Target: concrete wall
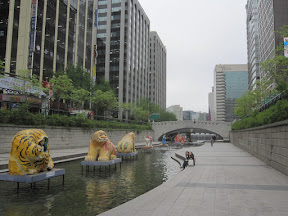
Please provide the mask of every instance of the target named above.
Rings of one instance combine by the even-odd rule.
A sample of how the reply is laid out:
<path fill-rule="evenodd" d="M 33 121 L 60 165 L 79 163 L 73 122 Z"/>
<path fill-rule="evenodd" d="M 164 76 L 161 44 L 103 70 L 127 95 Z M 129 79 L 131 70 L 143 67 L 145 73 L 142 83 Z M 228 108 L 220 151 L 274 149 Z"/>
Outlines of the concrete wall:
<path fill-rule="evenodd" d="M 243 149 L 272 167 L 281 172 L 288 175 L 288 120 L 279 122 L 251 129 L 235 131 L 230 131 L 230 141 L 235 145 Z"/>
<path fill-rule="evenodd" d="M 50 149 L 65 149 L 69 148 L 69 149 L 86 147 L 88 148 L 90 140 L 94 133 L 100 129 L 94 129 L 90 130 L 78 128 L 70 128 L 70 129 L 59 127 L 37 127 L 37 129 L 43 129 L 48 136 L 49 140 L 49 145 Z M 0 153 L 9 153 L 11 149 L 11 143 L 13 138 L 16 133 L 22 130 L 32 128 L 36 128 L 29 126 L 10 126 L 0 125 Z M 108 130 L 103 129 L 107 134 L 109 139 L 113 142 L 116 147 L 117 143 L 121 140 L 123 136 L 132 131 L 130 130 Z M 141 143 L 145 144 L 144 136 L 148 133 L 153 137 L 153 131 L 143 131 L 139 133 L 133 131 L 136 135 L 136 139 L 135 143 Z"/>

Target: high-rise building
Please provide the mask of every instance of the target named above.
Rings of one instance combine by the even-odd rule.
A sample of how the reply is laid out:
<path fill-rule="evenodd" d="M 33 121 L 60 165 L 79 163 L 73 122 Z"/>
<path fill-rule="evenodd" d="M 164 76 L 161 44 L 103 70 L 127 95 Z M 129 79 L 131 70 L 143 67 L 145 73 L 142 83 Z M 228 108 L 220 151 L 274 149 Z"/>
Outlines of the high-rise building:
<path fill-rule="evenodd" d="M 283 44 L 283 38 L 276 32 L 285 25 L 288 25 L 288 0 L 258 0 L 257 10 L 258 8 L 259 29 L 260 53 L 260 62 L 263 62 L 274 57 L 276 48 L 281 44 Z M 260 79 L 261 79 L 268 75 L 262 70 L 260 70 Z"/>
<path fill-rule="evenodd" d="M 169 106 L 167 109 L 167 111 L 175 114 L 178 121 L 179 120 L 183 120 L 183 107 L 180 107 L 180 105 L 171 105 L 173 106 Z"/>
<path fill-rule="evenodd" d="M 214 101 L 215 103 L 214 98 L 215 98 L 214 87 L 212 87 L 212 93 L 211 91 L 208 95 L 208 102 L 209 108 L 208 121 L 216 121 L 215 114 L 215 105 Z"/>
<path fill-rule="evenodd" d="M 214 71 L 214 87 L 215 95 L 214 99 L 215 107 L 215 117 L 216 121 L 220 121 L 231 122 L 238 117 L 234 115 L 234 109 L 236 105 L 236 99 L 242 96 L 244 92 L 248 90 L 248 68 L 247 64 L 227 64 L 225 65 L 216 65 Z"/>
<path fill-rule="evenodd" d="M 94 54 L 93 50 L 95 42 L 94 37 L 94 33 L 95 29 L 94 22 L 95 17 L 94 13 L 96 5 L 94 0 L 27 0 L 23 1 L 17 0 L 0 0 L 0 59 L 4 60 L 5 68 L 5 72 L 15 74 L 20 70 L 30 69 L 31 73 L 39 75 L 41 81 L 46 76 L 51 77 L 54 71 L 65 68 L 70 64 L 76 64 L 80 65 L 88 72 L 92 72 L 94 61 Z"/>
<path fill-rule="evenodd" d="M 138 0 L 130 0 L 126 1 L 116 0 L 98 0 L 98 17 L 97 40 L 97 51 L 98 53 L 96 69 L 96 80 L 105 79 L 109 81 L 113 89 L 115 89 L 119 104 L 127 102 L 136 102 L 142 98 L 148 98 L 149 94 L 149 42 L 150 22 Z M 118 117 L 122 117 L 123 114 L 120 112 Z"/>
<path fill-rule="evenodd" d="M 149 67 L 150 65 L 149 72 L 149 94 L 150 102 L 151 102 L 158 105 L 163 109 L 167 108 L 166 107 L 166 49 L 160 38 L 157 33 L 158 32 L 154 31 L 150 32 L 150 62 Z"/>
<path fill-rule="evenodd" d="M 247 45 L 248 67 L 248 74 L 249 86 L 249 90 L 252 90 L 257 87 L 255 82 L 260 80 L 260 72 L 259 63 L 260 59 L 259 46 L 259 40 L 258 19 L 258 15 L 257 0 L 248 0 L 247 2 L 246 9 L 247 17 L 246 21 L 247 29 Z"/>

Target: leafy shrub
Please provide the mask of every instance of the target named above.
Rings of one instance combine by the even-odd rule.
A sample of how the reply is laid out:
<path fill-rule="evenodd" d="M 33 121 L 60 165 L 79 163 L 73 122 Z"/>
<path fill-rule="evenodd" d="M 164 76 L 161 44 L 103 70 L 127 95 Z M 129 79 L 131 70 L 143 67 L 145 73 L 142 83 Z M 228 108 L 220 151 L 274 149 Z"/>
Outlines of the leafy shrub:
<path fill-rule="evenodd" d="M 276 122 L 282 121 L 288 119 L 288 101 L 286 100 L 279 100 L 276 104 L 272 106 L 268 109 L 258 113 L 259 112 L 255 113 L 249 117 L 243 119 L 232 124 L 232 130 L 238 130 L 250 128 L 264 125 L 269 124 Z"/>
<path fill-rule="evenodd" d="M 120 129 L 125 129 L 141 131 L 142 130 L 150 130 L 152 129 L 150 124 L 145 125 L 133 124 L 122 123 L 114 121 L 108 121 L 92 120 L 88 119 L 86 115 L 68 116 L 55 114 L 53 115 L 45 116 L 42 114 L 38 114 L 30 113 L 27 106 L 23 105 L 18 108 L 11 111 L 7 110 L 0 110 L 0 123 L 3 124 L 26 125 L 45 126 L 43 125 L 50 126 L 75 127 L 79 127 L 87 129 L 96 128 Z"/>

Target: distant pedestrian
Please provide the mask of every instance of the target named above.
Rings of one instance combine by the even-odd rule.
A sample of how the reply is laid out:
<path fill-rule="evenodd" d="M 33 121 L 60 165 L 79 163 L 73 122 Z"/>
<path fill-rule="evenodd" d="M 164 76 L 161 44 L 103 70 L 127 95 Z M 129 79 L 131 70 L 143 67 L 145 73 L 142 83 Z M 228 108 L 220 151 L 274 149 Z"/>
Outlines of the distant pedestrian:
<path fill-rule="evenodd" d="M 189 159 L 192 160 L 193 160 L 193 164 L 195 167 L 195 157 L 193 153 L 191 152 L 189 152 Z"/>
<path fill-rule="evenodd" d="M 211 139 L 211 147 L 213 147 L 214 140 L 212 136 Z"/>
<path fill-rule="evenodd" d="M 162 141 L 163 146 L 165 143 L 166 145 L 166 138 L 165 134 L 163 134 Z"/>
<path fill-rule="evenodd" d="M 187 168 L 185 167 L 188 166 L 189 157 L 189 153 L 187 150 L 185 153 L 185 157 L 182 167 L 183 169 Z"/>

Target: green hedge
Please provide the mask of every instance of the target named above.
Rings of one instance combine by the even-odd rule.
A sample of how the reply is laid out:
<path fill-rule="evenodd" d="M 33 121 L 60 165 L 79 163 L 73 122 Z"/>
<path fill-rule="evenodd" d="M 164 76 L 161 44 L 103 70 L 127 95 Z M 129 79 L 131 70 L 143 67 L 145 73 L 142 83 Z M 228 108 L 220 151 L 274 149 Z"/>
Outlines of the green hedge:
<path fill-rule="evenodd" d="M 127 129 L 140 131 L 143 130 L 151 130 L 152 128 L 150 124 L 144 125 L 135 124 L 129 123 L 122 123 L 114 121 L 108 121 L 92 120 L 88 119 L 86 115 L 82 115 L 67 117 L 69 116 L 55 114 L 53 115 L 45 116 L 42 114 L 35 114 L 31 113 L 24 108 L 18 108 L 20 109 L 15 109 L 11 111 L 4 110 L 0 110 L 0 124 L 26 125 L 41 126 L 51 126 L 74 127 L 78 127 L 90 129 L 91 128 L 97 128 L 120 129 Z"/>
<path fill-rule="evenodd" d="M 285 120 L 287 120 L 288 118 L 288 101 L 286 100 L 278 100 L 276 104 L 265 110 L 261 112 L 256 112 L 251 115 L 251 116 L 236 122 L 232 124 L 232 130 L 237 130 L 246 129 L 250 128 L 264 125 Z"/>

